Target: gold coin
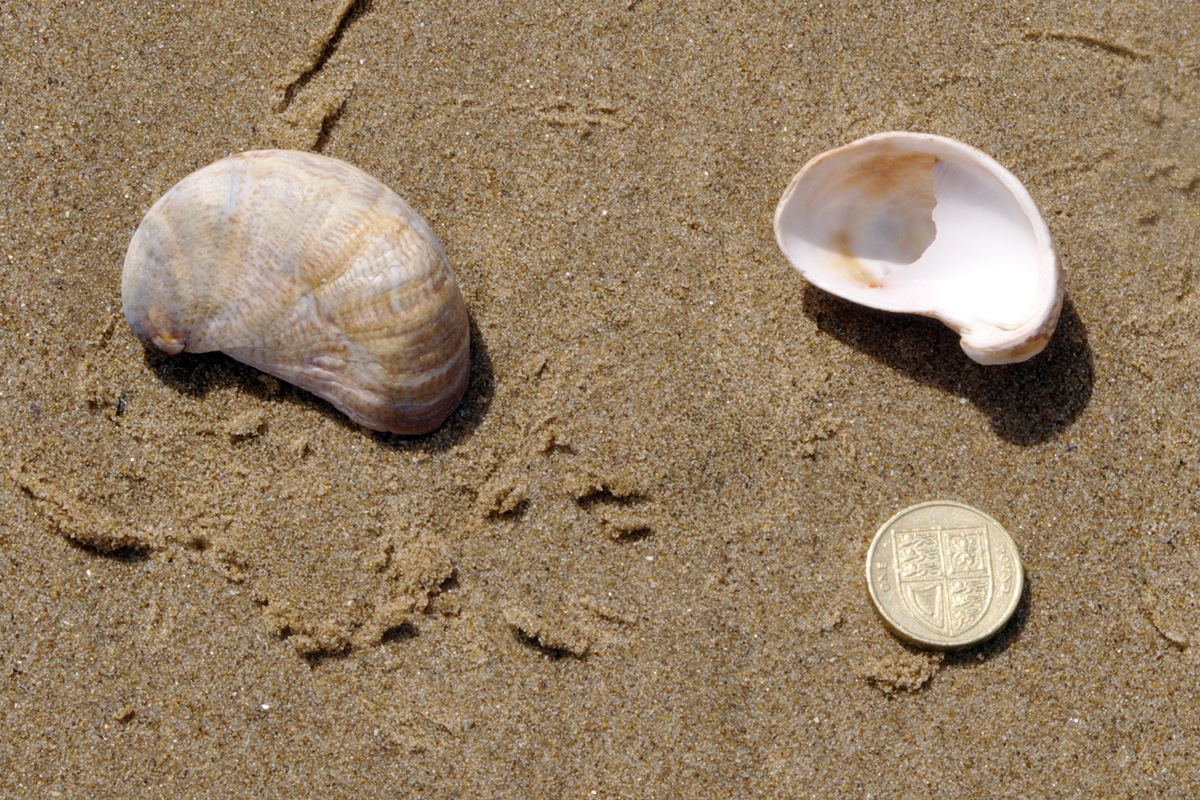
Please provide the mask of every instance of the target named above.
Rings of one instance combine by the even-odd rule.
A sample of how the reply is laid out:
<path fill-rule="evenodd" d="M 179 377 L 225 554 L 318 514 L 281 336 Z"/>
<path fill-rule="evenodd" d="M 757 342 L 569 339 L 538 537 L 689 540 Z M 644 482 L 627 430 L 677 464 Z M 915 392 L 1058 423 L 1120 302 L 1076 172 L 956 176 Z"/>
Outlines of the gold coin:
<path fill-rule="evenodd" d="M 966 505 L 950 501 L 935 501 L 918 504 L 896 514 L 881 527 L 868 550 L 866 572 L 869 592 L 883 620 L 896 635 L 918 646 L 947 650 L 968 647 L 988 639 L 1004 627 L 1016 609 L 1023 590 L 1023 570 L 1015 544 L 1003 527 L 992 517 Z"/>

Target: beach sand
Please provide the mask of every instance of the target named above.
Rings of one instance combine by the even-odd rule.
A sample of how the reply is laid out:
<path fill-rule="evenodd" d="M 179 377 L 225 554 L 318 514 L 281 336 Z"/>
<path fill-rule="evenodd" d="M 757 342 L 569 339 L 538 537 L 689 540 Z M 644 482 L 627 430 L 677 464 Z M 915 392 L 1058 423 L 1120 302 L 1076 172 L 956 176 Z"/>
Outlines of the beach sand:
<path fill-rule="evenodd" d="M 858 3 L 299 1 L 93 4 L 43 1 L 1 7 L 0 222 L 0 797 L 1194 797 L 1200 793 L 1200 501 L 1196 378 L 1200 355 L 1200 24 L 1194 2 Z M 188 172 L 236 151 L 268 147 L 317 149 L 376 175 L 425 216 L 444 244 L 473 316 L 473 379 L 464 405 L 435 435 L 405 439 L 357 428 L 324 402 L 217 354 L 165 358 L 145 352 L 120 315 L 120 270 L 131 234 L 153 201 Z M 1044 354 L 1017 366 L 979 367 L 938 322 L 859 309 L 805 284 L 775 247 L 771 214 L 790 177 L 813 155 L 868 134 L 897 128 L 945 134 L 987 151 L 1027 185 L 1062 254 L 1067 300 L 1057 333 Z M 988 644 L 944 656 L 905 646 L 884 628 L 867 595 L 862 566 L 873 532 L 901 507 L 940 497 L 975 505 L 1004 523 L 1023 555 L 1028 587 L 1013 622 Z"/>

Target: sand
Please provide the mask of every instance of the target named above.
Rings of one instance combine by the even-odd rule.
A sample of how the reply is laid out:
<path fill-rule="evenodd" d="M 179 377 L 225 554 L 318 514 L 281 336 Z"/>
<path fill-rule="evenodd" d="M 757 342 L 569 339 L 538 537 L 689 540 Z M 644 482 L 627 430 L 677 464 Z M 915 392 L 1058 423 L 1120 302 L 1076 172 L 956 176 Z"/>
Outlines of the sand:
<path fill-rule="evenodd" d="M 0 160 L 4 200 L 0 208 L 0 795 L 7 797 L 1194 797 L 1199 793 L 1200 497 L 1195 378 L 1200 357 L 1200 20 L 1193 2 L 908 3 L 359 1 L 87 4 L 41 1 L 0 7 Z M 317 150 L 361 166 L 405 196 L 442 238 L 471 310 L 475 356 L 467 402 L 436 435 L 409 439 L 364 431 L 321 401 L 216 354 L 165 359 L 145 353 L 120 316 L 120 268 L 131 233 L 153 200 L 188 172 L 235 151 L 274 146 Z M 937 132 L 981 147 L 1022 179 L 1043 211 L 1062 255 L 1068 304 L 1048 351 L 1021 366 L 978 367 L 938 322 L 862 310 L 807 286 L 774 246 L 771 213 L 791 174 L 816 153 L 891 128 Z M 905 646 L 882 626 L 861 575 L 871 535 L 899 508 L 943 496 L 979 507 L 1006 525 L 1024 557 L 1029 585 L 1013 622 L 990 643 L 944 657 Z"/>

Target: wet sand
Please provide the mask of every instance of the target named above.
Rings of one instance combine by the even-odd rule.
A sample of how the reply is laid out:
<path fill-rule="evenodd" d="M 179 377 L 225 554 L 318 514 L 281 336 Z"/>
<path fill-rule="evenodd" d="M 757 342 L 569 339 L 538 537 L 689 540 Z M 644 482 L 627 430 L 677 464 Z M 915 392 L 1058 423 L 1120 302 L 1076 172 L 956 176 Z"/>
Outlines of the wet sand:
<path fill-rule="evenodd" d="M 15 797 L 285 796 L 290 797 L 1193 797 L 1199 792 L 1200 512 L 1195 386 L 1200 354 L 1200 51 L 1194 3 L 1007 3 L 961 11 L 926 3 L 607 3 L 241 2 L 210 9 L 144 2 L 101 8 L 43 2 L 0 8 L 3 189 L 0 264 L 0 565 L 0 795 Z M 315 149 L 375 174 L 425 216 L 444 244 L 472 313 L 473 377 L 464 406 L 433 436 L 406 438 L 366 432 L 317 399 L 219 355 L 155 357 L 135 340 L 120 314 L 120 269 L 129 237 L 153 200 L 188 172 L 235 151 L 267 147 Z M 938 132 L 984 149 L 1023 181 L 1044 213 L 1062 257 L 1068 302 L 1045 353 L 1020 366 L 978 367 L 938 322 L 859 309 L 806 285 L 775 247 L 771 214 L 790 178 L 811 156 L 864 135 L 894 128 Z M 989 644 L 942 656 L 902 645 L 875 616 L 861 573 L 872 534 L 899 508 L 936 497 L 968 502 L 1002 521 L 1021 549 L 1028 585 L 1014 621 Z"/>

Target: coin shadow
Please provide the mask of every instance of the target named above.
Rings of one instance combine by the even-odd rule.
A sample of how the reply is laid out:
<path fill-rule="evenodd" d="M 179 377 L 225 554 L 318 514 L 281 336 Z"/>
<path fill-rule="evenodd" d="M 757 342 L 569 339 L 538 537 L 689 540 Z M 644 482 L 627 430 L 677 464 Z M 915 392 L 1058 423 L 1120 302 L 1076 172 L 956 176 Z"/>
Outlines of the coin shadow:
<path fill-rule="evenodd" d="M 470 435 L 486 416 L 494 391 L 494 373 L 487 344 L 472 318 L 470 324 L 471 359 L 469 385 L 463 401 L 442 426 L 432 433 L 421 436 L 409 436 L 373 431 L 352 421 L 329 403 L 312 394 L 233 359 L 219 352 L 170 356 L 147 347 L 144 352 L 144 361 L 164 384 L 186 396 L 201 399 L 216 390 L 232 389 L 264 401 L 293 403 L 307 406 L 342 427 L 369 435 L 381 446 L 394 450 L 442 451 L 450 448 Z"/>
<path fill-rule="evenodd" d="M 818 329 L 917 381 L 969 400 L 986 415 L 993 430 L 1007 441 L 1022 446 L 1036 445 L 1055 437 L 1074 422 L 1090 402 L 1094 381 L 1093 357 L 1085 327 L 1069 297 L 1065 300 L 1056 331 L 1043 353 L 1019 364 L 984 366 L 970 360 L 959 347 L 957 335 L 938 321 L 918 316 L 891 313 L 863 307 L 806 284 L 802 304 L 804 313 L 816 322 Z"/>

